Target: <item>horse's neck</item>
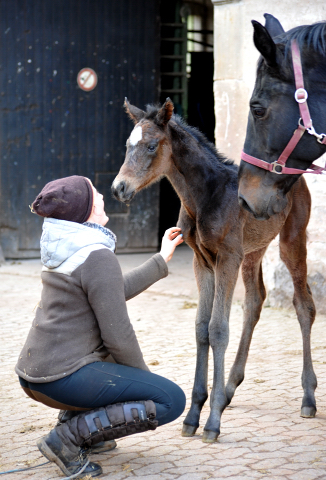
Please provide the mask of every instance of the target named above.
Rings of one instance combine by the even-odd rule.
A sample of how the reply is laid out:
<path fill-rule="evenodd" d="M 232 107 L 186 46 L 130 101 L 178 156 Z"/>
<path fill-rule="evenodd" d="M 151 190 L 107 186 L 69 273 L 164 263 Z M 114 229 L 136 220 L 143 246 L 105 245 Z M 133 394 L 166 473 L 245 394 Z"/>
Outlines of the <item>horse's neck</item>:
<path fill-rule="evenodd" d="M 173 162 L 174 158 L 172 158 L 172 162 L 167 177 L 174 189 L 178 195 L 183 206 L 187 212 L 190 217 L 195 221 L 197 209 L 196 201 L 196 197 L 189 187 L 186 178 L 183 173 L 178 170 L 174 161 Z"/>
<path fill-rule="evenodd" d="M 167 177 L 178 195 L 184 208 L 192 219 L 196 218 L 198 200 L 199 196 L 197 192 L 201 181 L 200 176 L 200 171 L 203 167 L 199 165 L 198 158 L 198 149 L 200 148 L 192 136 L 181 127 L 173 121 L 169 121 L 169 135 L 172 154 L 171 159 L 170 168 Z M 196 179 L 193 178 L 193 171 L 196 171 Z"/>
<path fill-rule="evenodd" d="M 174 122 L 169 122 L 169 130 L 172 153 L 171 158 L 171 165 L 167 177 L 177 193 L 185 209 L 190 217 L 195 219 L 198 211 L 198 207 L 205 202 L 205 198 L 208 194 L 208 181 L 212 182 L 217 174 L 217 169 L 210 164 L 209 155 L 204 146 L 200 145 L 197 139 L 179 125 Z M 218 189 L 219 181 L 214 183 Z"/>

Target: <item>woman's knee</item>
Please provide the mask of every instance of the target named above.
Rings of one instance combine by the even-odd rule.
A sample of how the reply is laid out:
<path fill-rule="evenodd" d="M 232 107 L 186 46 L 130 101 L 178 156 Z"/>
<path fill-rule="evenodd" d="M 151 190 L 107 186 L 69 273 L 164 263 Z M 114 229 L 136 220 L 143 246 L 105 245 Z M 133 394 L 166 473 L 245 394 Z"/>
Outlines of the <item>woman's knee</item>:
<path fill-rule="evenodd" d="M 175 406 L 174 406 L 176 413 L 176 418 L 180 416 L 183 412 L 185 408 L 186 402 L 186 397 L 184 391 L 178 385 L 174 383 L 175 390 L 174 395 L 175 400 L 174 401 Z"/>
<path fill-rule="evenodd" d="M 169 396 L 170 401 L 163 405 L 157 405 L 157 417 L 160 426 L 171 422 L 177 419 L 183 412 L 185 408 L 186 400 L 185 395 L 183 391 L 178 385 L 173 382 L 169 381 L 167 392 Z"/>

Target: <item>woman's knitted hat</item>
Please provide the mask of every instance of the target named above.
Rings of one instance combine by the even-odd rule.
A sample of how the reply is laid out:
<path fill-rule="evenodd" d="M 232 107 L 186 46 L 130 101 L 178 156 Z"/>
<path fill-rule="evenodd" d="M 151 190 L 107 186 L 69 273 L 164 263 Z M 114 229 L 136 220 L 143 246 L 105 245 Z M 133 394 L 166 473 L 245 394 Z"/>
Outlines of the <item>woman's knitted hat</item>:
<path fill-rule="evenodd" d="M 32 205 L 32 212 L 44 217 L 48 217 L 80 223 L 87 221 L 91 214 L 93 205 L 93 189 L 90 181 L 84 177 L 75 175 L 55 180 L 47 183 L 35 200 Z"/>

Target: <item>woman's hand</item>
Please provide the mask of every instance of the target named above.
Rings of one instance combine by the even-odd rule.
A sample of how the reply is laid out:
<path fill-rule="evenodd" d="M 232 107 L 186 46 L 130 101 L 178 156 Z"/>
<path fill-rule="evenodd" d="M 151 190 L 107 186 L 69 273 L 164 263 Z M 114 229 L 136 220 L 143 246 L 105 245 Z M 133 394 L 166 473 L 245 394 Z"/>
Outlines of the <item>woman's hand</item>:
<path fill-rule="evenodd" d="M 175 249 L 177 245 L 181 244 L 183 241 L 183 236 L 181 232 L 181 228 L 175 227 L 167 229 L 162 239 L 161 249 L 160 253 L 165 261 L 166 263 L 171 260 Z"/>

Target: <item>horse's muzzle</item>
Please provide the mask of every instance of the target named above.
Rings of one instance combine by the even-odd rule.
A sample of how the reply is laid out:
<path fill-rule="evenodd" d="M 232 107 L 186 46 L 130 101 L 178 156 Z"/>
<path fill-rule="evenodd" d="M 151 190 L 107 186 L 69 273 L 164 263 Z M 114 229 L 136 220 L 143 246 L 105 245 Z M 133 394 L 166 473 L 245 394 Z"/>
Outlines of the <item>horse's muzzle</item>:
<path fill-rule="evenodd" d="M 267 220 L 271 217 L 270 216 L 266 211 L 257 213 L 252 209 L 245 199 L 245 198 L 240 195 L 238 195 L 238 200 L 240 207 L 252 214 L 257 220 Z"/>
<path fill-rule="evenodd" d="M 286 196 L 278 195 L 270 195 L 265 194 L 263 198 L 258 198 L 258 201 L 254 203 L 255 202 L 250 201 L 246 196 L 239 192 L 238 193 L 238 201 L 240 206 L 253 215 L 255 219 L 260 220 L 267 220 L 274 215 L 278 214 L 284 210 L 287 205 L 288 201 Z"/>

